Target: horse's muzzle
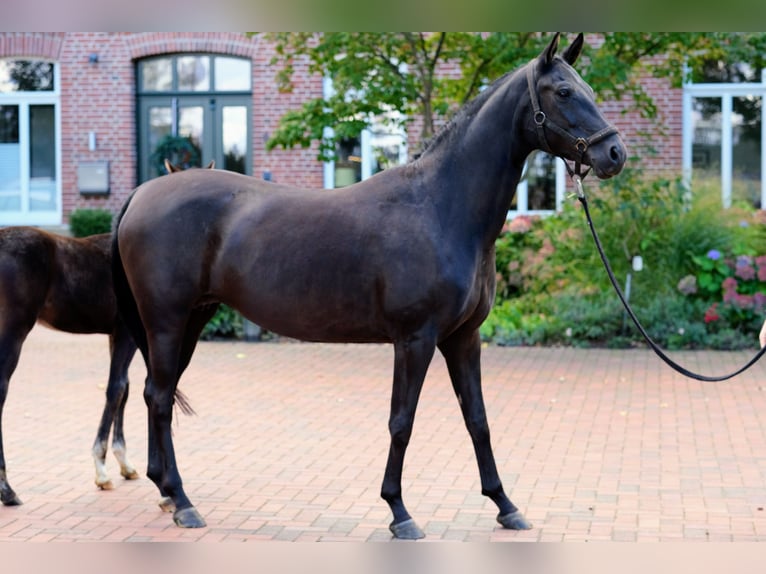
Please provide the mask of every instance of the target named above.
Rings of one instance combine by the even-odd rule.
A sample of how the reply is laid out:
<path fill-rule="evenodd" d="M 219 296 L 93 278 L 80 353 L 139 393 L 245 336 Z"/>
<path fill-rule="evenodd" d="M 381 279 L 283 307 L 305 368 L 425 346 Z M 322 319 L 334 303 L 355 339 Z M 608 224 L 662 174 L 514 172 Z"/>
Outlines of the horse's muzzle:
<path fill-rule="evenodd" d="M 601 179 L 606 179 L 619 174 L 623 167 L 627 158 L 627 151 L 623 142 L 619 134 L 615 134 L 592 146 L 586 151 L 583 163 L 590 165 L 597 176 Z"/>

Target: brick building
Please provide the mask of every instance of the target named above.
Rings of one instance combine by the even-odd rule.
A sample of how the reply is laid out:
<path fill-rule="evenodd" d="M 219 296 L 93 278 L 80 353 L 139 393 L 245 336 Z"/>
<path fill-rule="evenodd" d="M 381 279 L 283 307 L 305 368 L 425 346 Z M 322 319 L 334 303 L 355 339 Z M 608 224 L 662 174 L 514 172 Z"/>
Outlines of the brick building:
<path fill-rule="evenodd" d="M 341 166 L 319 163 L 316 148 L 265 151 L 265 143 L 283 113 L 328 89 L 323 79 L 298 66 L 293 93 L 279 93 L 269 64 L 274 48 L 262 35 L 251 38 L 239 33 L 65 33 L 0 33 L 0 224 L 67 225 L 69 214 L 76 208 L 105 208 L 115 213 L 138 183 L 158 174 L 150 155 L 168 132 L 193 136 L 204 164 L 213 158 L 218 166 L 281 182 L 318 189 L 360 178 L 375 169 L 362 165 L 354 174 L 342 172 Z M 653 142 L 659 154 L 645 164 L 646 168 L 678 173 L 682 170 L 683 90 L 670 88 L 661 80 L 648 80 L 647 89 L 658 104 L 664 135 Z M 563 195 L 564 177 L 557 184 L 542 172 L 539 178 L 531 177 L 513 207 L 521 212 L 556 209 Z M 630 148 L 641 145 L 640 132 L 656 129 L 633 114 L 623 115 L 621 102 L 607 102 L 602 106 L 624 135 Z M 535 189 L 546 177 L 557 186 L 554 199 L 535 199 Z M 370 147 L 369 133 L 345 156 L 362 157 Z M 398 147 L 398 159 L 406 159 L 406 144 Z M 373 134 L 389 140 L 396 134 Z M 540 168 L 557 170 L 541 161 Z"/>

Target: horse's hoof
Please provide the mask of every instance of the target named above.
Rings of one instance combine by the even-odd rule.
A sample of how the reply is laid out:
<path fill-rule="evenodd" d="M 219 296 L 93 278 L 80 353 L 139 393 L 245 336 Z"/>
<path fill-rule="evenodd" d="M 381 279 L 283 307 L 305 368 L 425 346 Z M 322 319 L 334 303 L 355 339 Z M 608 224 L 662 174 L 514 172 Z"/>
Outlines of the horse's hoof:
<path fill-rule="evenodd" d="M 184 509 L 178 510 L 174 513 L 173 518 L 176 525 L 183 528 L 201 528 L 206 527 L 206 523 L 195 507 L 189 507 Z"/>
<path fill-rule="evenodd" d="M 515 530 L 528 530 L 532 528 L 532 524 L 527 521 L 521 511 L 517 510 L 517 511 L 503 515 L 497 515 L 497 521 L 505 528 Z"/>
<path fill-rule="evenodd" d="M 417 525 L 412 518 L 399 523 L 391 523 L 389 527 L 395 538 L 405 540 L 415 540 L 424 538 L 425 534 Z"/>
<path fill-rule="evenodd" d="M 174 512 L 176 508 L 172 498 L 168 497 L 163 497 L 158 504 L 163 512 Z"/>
<path fill-rule="evenodd" d="M 113 490 L 114 486 L 111 480 L 109 479 L 104 482 L 96 482 L 97 487 L 101 490 Z"/>
<path fill-rule="evenodd" d="M 139 478 L 139 473 L 135 470 L 121 470 L 121 476 L 125 478 L 127 480 L 135 480 Z"/>
<path fill-rule="evenodd" d="M 0 498 L 0 500 L 4 506 L 19 506 L 23 504 L 16 494 L 12 490 L 9 492 L 3 492 Z"/>

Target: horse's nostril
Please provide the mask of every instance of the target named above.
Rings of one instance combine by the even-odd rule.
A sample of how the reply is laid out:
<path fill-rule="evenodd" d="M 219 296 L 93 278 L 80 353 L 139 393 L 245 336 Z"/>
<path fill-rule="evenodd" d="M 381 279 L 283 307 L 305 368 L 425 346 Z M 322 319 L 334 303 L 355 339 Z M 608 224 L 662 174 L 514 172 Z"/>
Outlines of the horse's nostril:
<path fill-rule="evenodd" d="M 620 152 L 620 149 L 616 146 L 614 146 L 610 148 L 610 157 L 612 160 L 616 162 L 621 161 L 622 155 Z"/>

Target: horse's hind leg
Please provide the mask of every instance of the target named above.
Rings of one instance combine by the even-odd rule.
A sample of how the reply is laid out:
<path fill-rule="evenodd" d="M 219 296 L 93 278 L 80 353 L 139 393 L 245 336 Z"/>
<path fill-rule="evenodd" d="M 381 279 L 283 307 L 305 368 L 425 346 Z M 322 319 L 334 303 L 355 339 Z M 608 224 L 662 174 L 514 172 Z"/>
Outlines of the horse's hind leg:
<path fill-rule="evenodd" d="M 148 475 L 158 487 L 163 498 L 160 502 L 160 507 L 165 511 L 174 511 L 174 522 L 181 527 L 192 528 L 205 527 L 205 521 L 191 503 L 183 490 L 182 483 L 176 464 L 170 424 L 172 420 L 172 408 L 175 401 L 175 393 L 179 378 L 188 366 L 202 330 L 218 308 L 218 304 L 211 304 L 194 310 L 186 323 L 186 330 L 183 334 L 179 352 L 174 355 L 171 350 L 176 344 L 177 335 L 154 339 L 154 348 L 150 342 L 152 375 L 147 381 L 144 393 L 145 400 L 149 410 L 149 458 Z M 174 382 L 170 385 L 157 385 L 157 377 L 161 377 L 160 381 L 168 380 Z M 178 356 L 174 372 L 172 356 Z M 164 348 L 158 344 L 162 340 L 168 345 Z"/>
<path fill-rule="evenodd" d="M 31 328 L 10 328 L 6 325 L 0 325 L 0 502 L 8 507 L 23 504 L 8 482 L 6 464 L 4 455 L 2 429 L 2 414 L 8 390 L 10 378 L 17 365 L 23 341 Z"/>
<path fill-rule="evenodd" d="M 112 450 L 120 466 L 120 472 L 123 477 L 130 480 L 138 478 L 138 473 L 127 458 L 123 427 L 124 423 L 124 411 L 129 392 L 128 369 L 135 353 L 136 347 L 131 337 L 123 325 L 119 324 L 115 330 L 110 336 L 110 346 L 111 362 L 104 409 L 92 450 L 96 474 L 95 483 L 101 490 L 109 490 L 114 487 L 106 472 L 106 454 L 110 430 L 113 426 Z"/>
<path fill-rule="evenodd" d="M 510 500 L 504 491 L 497 469 L 490 441 L 490 434 L 481 387 L 481 373 L 480 360 L 481 344 L 478 330 L 463 332 L 458 332 L 438 345 L 445 358 L 453 387 L 458 399 L 464 420 L 473 444 L 478 463 L 483 494 L 495 502 L 499 510 L 497 520 L 505 528 L 521 530 L 532 528 L 523 515 Z"/>
<path fill-rule="evenodd" d="M 393 514 L 393 520 L 389 528 L 397 539 L 421 539 L 426 535 L 416 524 L 406 509 L 402 497 L 401 481 L 405 452 L 410 440 L 416 408 L 426 373 L 436 347 L 432 339 L 413 338 L 413 339 L 395 344 L 395 360 L 389 429 L 391 440 L 381 493 L 382 498 L 389 504 Z"/>

